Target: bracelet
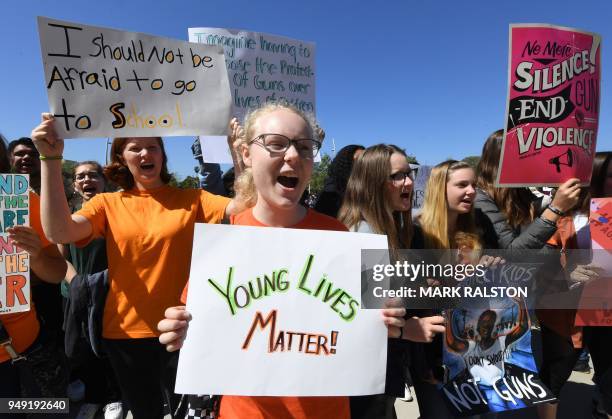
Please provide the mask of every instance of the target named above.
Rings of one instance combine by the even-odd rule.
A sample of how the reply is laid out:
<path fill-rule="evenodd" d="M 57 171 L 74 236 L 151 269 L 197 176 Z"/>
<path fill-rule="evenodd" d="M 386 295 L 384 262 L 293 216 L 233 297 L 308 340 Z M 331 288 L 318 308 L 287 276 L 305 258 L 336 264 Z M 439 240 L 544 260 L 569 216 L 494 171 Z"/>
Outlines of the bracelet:
<path fill-rule="evenodd" d="M 41 154 L 39 157 L 41 161 L 46 160 L 63 160 L 63 155 L 51 156 L 45 156 Z"/>
<path fill-rule="evenodd" d="M 550 225 L 549 226 L 557 228 L 557 224 L 554 222 L 548 219 L 543 216 L 538 217 L 546 224 Z"/>
<path fill-rule="evenodd" d="M 550 203 L 547 207 L 549 210 L 556 214 L 560 216 L 565 216 L 565 212 L 561 211 L 560 209 L 556 207 L 551 204 Z"/>

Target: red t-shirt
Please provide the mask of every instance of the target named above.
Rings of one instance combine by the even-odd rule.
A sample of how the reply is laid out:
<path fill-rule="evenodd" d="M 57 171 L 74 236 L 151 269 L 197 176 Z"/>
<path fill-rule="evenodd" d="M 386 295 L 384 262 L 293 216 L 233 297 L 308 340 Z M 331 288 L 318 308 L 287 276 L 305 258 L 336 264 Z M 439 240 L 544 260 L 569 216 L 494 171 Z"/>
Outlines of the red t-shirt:
<path fill-rule="evenodd" d="M 220 413 L 220 419 L 246 418 L 253 419 L 287 418 L 298 419 L 326 419 L 333 418 L 342 419 L 350 417 L 350 413 L 348 397 L 274 397 L 252 396 L 223 396 L 221 400 Z M 335 219 L 308 209 L 306 217 L 289 228 L 348 231 L 344 225 Z M 231 217 L 231 223 L 237 225 L 268 227 L 253 217 L 252 209 L 249 209 Z M 184 289 L 181 299 L 185 304 L 188 285 Z"/>

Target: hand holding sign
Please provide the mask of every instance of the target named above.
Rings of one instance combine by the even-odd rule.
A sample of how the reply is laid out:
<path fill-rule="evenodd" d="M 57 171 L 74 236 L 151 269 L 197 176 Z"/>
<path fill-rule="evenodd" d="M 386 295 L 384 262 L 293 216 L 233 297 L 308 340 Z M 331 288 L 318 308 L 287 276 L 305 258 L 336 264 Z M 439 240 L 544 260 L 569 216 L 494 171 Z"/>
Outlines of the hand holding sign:
<path fill-rule="evenodd" d="M 31 133 L 31 137 L 35 145 L 41 156 L 49 157 L 62 156 L 64 145 L 63 139 L 59 138 L 55 130 L 55 121 L 53 117 L 50 113 L 42 113 L 42 121 Z"/>
<path fill-rule="evenodd" d="M 16 226 L 5 229 L 9 238 L 15 245 L 29 253 L 32 261 L 36 259 L 39 256 L 42 249 L 42 243 L 39 235 L 32 227 L 26 226 Z"/>
<path fill-rule="evenodd" d="M 445 333 L 445 319 L 441 316 L 437 315 L 435 316 L 425 317 L 423 318 L 413 317 L 407 320 L 404 329 L 403 338 L 415 342 L 429 343 L 432 342 L 435 335 L 441 333 Z"/>
<path fill-rule="evenodd" d="M 560 185 L 554 196 L 552 201 L 552 205 L 557 208 L 564 212 L 566 212 L 574 208 L 578 202 L 580 194 L 580 183 L 579 179 L 575 178 L 571 178 Z"/>
<path fill-rule="evenodd" d="M 162 345 L 165 345 L 168 352 L 173 352 L 179 350 L 182 346 L 187 330 L 191 316 L 186 310 L 185 306 L 168 307 L 165 312 L 165 318 L 158 323 L 158 329 L 161 333 L 159 340 Z"/>

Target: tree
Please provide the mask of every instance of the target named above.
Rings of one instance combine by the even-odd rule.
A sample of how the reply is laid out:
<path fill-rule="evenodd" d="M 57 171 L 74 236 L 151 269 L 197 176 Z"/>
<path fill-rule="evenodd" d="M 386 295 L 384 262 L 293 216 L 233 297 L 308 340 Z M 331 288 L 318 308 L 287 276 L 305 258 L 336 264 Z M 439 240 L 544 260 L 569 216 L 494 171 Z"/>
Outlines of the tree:
<path fill-rule="evenodd" d="M 77 163 L 76 161 L 68 160 L 62 160 L 62 172 L 63 182 L 65 194 L 68 199 L 74 194 L 73 183 L 73 173 Z"/>
<path fill-rule="evenodd" d="M 318 196 L 323 189 L 326 176 L 327 177 L 329 169 L 332 159 L 328 154 L 323 154 L 321 157 L 321 162 L 315 164 L 311 178 L 309 186 L 309 191 L 311 195 Z"/>
<path fill-rule="evenodd" d="M 190 176 L 185 177 L 182 181 L 178 182 L 178 187 L 184 189 L 199 189 L 200 187 L 199 181 L 198 177 Z"/>
<path fill-rule="evenodd" d="M 476 170 L 478 164 L 480 160 L 480 156 L 468 156 L 464 158 L 463 161 L 469 164 Z"/>

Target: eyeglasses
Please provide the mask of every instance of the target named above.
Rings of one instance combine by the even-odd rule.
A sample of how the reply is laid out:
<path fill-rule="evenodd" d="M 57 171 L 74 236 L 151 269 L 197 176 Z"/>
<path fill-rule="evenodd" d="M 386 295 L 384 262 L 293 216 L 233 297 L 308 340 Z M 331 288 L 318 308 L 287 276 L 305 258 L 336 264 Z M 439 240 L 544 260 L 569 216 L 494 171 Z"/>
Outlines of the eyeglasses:
<path fill-rule="evenodd" d="M 283 135 L 266 133 L 267 134 L 262 134 L 249 141 L 249 144 L 256 143 L 264 147 L 270 154 L 277 155 L 284 155 L 289 148 L 293 145 L 301 157 L 306 158 L 315 158 L 321 147 L 321 142 L 313 139 L 291 139 Z M 261 139 L 261 143 L 257 141 Z"/>
<path fill-rule="evenodd" d="M 77 181 L 83 180 L 87 177 L 92 180 L 96 180 L 100 178 L 100 174 L 99 173 L 94 171 L 89 171 L 91 172 L 85 172 L 77 173 L 75 176 L 75 180 L 79 180 Z"/>
<path fill-rule="evenodd" d="M 411 181 L 414 181 L 416 177 L 418 169 L 414 169 L 412 168 L 407 171 L 401 171 L 394 173 L 389 176 L 390 180 L 396 183 L 404 183 L 406 178 L 410 178 Z"/>

